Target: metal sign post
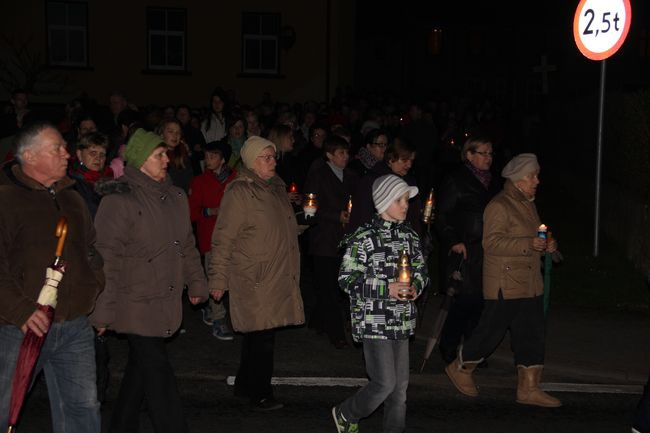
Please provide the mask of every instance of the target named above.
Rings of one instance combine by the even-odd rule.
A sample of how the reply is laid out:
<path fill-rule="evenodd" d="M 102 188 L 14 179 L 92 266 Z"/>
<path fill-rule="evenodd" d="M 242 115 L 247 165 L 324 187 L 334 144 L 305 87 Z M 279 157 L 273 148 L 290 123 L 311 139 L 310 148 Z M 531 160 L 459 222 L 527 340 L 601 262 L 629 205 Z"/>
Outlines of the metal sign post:
<path fill-rule="evenodd" d="M 629 31 L 631 20 L 631 9 L 630 0 L 581 0 L 576 10 L 573 26 L 574 39 L 578 48 L 583 55 L 592 60 L 601 61 L 601 69 L 597 135 L 597 157 L 595 199 L 594 247 L 593 254 L 595 258 L 599 255 L 600 210 L 602 149 L 606 67 L 606 59 L 614 54 L 622 45 Z"/>
<path fill-rule="evenodd" d="M 597 152 L 596 175 L 595 202 L 594 235 L 594 243 L 593 256 L 597 257 L 599 253 L 599 238 L 600 216 L 600 201 L 602 153 L 603 129 L 604 106 L 605 92 L 606 64 L 606 60 L 602 60 L 601 63 L 600 89 L 599 100 L 597 136 Z"/>

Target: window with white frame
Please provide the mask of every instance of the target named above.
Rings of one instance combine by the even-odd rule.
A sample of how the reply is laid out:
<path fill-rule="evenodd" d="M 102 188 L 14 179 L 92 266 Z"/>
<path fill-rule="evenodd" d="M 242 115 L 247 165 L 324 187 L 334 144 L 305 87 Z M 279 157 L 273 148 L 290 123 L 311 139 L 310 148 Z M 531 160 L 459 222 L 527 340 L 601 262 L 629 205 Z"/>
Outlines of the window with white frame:
<path fill-rule="evenodd" d="M 182 71 L 186 70 L 186 9 L 159 8 L 147 8 L 147 35 L 148 57 L 147 63 L 148 69 L 157 70 Z"/>
<path fill-rule="evenodd" d="M 70 2 L 48 1 L 46 12 L 48 47 L 48 59 L 50 65 L 61 66 L 88 67 L 87 36 L 88 29 L 87 4 L 80 2 Z"/>
<path fill-rule="evenodd" d="M 279 70 L 279 45 L 280 15 L 272 13 L 243 13 L 242 18 L 242 73 L 267 74 L 278 74 Z"/>

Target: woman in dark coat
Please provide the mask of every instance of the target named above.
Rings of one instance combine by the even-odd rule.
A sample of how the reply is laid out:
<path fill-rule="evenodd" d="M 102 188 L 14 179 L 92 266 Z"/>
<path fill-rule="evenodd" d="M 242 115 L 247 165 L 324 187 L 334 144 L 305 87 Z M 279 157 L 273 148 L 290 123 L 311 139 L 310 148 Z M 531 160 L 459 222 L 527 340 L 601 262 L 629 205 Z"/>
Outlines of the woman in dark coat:
<path fill-rule="evenodd" d="M 490 169 L 493 159 L 492 144 L 486 139 L 478 137 L 468 139 L 462 149 L 463 165 L 453 172 L 444 180 L 440 190 L 435 227 L 440 240 L 440 252 L 443 256 L 443 269 L 448 270 L 443 274 L 447 276 L 460 268 L 463 281 L 457 287 L 460 291 L 454 294 L 454 299 L 440 337 L 439 347 L 443 360 L 447 363 L 453 362 L 462 339 L 468 339 L 480 318 L 483 305 L 482 280 L 483 249 L 481 244 L 483 232 L 483 212 L 487 204 L 500 189 L 500 182 L 493 178 Z"/>
<path fill-rule="evenodd" d="M 175 334 L 181 324 L 183 287 L 187 284 L 190 303 L 195 305 L 207 301 L 208 289 L 191 227 L 187 197 L 181 189 L 172 185 L 167 172 L 167 146 L 158 135 L 138 129 L 128 141 L 125 156 L 126 161 L 125 174 L 119 180 L 128 187 L 103 197 L 95 219 L 97 234 L 96 248 L 104 258 L 105 288 L 98 298 L 90 320 L 101 336 L 107 329 L 125 334 L 129 347 L 129 357 L 118 397 L 112 410 L 111 428 L 113 432 L 138 431 L 141 407 L 144 401 L 156 433 L 182 433 L 188 431 L 173 369 L 167 354 L 165 340 Z"/>

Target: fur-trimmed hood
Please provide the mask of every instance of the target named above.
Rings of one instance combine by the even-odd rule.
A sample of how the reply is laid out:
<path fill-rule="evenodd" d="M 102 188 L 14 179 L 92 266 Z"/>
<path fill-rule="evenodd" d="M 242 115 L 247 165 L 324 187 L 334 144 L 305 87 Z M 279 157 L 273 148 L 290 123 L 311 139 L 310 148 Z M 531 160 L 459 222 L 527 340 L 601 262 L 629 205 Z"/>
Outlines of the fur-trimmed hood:
<path fill-rule="evenodd" d="M 109 178 L 103 178 L 97 181 L 94 186 L 94 189 L 97 194 L 101 196 L 105 196 L 110 194 L 121 193 L 126 193 L 131 191 L 131 187 L 123 176 L 117 179 Z"/>

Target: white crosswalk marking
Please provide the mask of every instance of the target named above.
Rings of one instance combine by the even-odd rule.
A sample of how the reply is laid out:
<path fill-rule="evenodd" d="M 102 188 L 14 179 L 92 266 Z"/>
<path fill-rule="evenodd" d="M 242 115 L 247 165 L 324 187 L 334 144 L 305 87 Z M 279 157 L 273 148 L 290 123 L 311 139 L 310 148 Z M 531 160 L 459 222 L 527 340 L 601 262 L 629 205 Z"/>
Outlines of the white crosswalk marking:
<path fill-rule="evenodd" d="M 551 392 L 565 392 L 599 394 L 624 394 L 639 395 L 643 393 L 643 385 L 603 384 L 562 383 L 543 383 L 540 385 L 543 390 Z M 366 378 L 340 377 L 272 377 L 272 385 L 303 386 L 316 387 L 318 386 L 357 387 L 365 385 L 368 381 Z M 227 384 L 231 386 L 235 383 L 235 376 L 228 376 L 226 380 Z"/>
<path fill-rule="evenodd" d="M 308 386 L 312 387 L 321 386 L 354 387 L 362 386 L 368 383 L 367 378 L 354 378 L 332 377 L 273 377 L 271 383 L 274 385 L 303 386 Z M 235 380 L 235 376 L 229 376 L 226 381 L 228 385 L 234 385 Z"/>

